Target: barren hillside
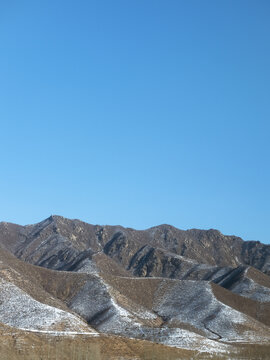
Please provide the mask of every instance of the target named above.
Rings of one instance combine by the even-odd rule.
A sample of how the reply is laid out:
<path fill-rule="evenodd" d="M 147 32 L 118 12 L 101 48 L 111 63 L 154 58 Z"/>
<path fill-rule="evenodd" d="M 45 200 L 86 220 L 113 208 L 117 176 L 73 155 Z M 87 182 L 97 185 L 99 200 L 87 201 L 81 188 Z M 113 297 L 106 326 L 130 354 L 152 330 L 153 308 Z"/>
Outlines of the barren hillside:
<path fill-rule="evenodd" d="M 149 344 L 159 343 L 166 347 L 184 349 L 182 355 L 191 356 L 188 351 L 204 354 L 211 353 L 220 356 L 237 353 L 238 344 L 252 344 L 267 347 L 270 343 L 270 291 L 269 268 L 270 246 L 255 242 L 245 242 L 236 236 L 226 236 L 215 230 L 194 230 L 182 231 L 168 225 L 163 225 L 143 231 L 138 231 L 117 226 L 98 226 L 57 216 L 52 216 L 38 224 L 23 226 L 0 222 L 0 322 L 7 340 L 10 329 L 15 329 L 21 337 L 24 331 L 27 340 L 29 332 L 54 336 L 83 336 L 88 338 L 88 343 L 109 343 L 112 336 L 120 336 L 119 341 L 123 343 L 131 338 Z M 138 350 L 136 357 L 143 358 L 142 353 Z M 177 349 L 171 358 L 179 354 Z"/>

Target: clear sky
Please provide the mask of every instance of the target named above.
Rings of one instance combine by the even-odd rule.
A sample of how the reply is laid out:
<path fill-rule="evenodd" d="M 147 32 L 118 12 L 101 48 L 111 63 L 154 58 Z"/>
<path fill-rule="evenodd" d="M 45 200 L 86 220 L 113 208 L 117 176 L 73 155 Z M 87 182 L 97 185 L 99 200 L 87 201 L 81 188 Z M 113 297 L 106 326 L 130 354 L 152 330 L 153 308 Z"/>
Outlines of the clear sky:
<path fill-rule="evenodd" d="M 141 229 L 166 222 L 180 228 L 216 228 L 226 234 L 235 234 L 247 240 L 270 242 L 269 228 L 270 210 L 270 40 L 270 2 L 266 0 L 203 0 L 99 0 L 95 1 L 87 0 L 11 0 L 0 3 L 0 220 L 26 224 L 37 222 L 53 214 L 80 219 L 95 224 L 118 224 Z"/>

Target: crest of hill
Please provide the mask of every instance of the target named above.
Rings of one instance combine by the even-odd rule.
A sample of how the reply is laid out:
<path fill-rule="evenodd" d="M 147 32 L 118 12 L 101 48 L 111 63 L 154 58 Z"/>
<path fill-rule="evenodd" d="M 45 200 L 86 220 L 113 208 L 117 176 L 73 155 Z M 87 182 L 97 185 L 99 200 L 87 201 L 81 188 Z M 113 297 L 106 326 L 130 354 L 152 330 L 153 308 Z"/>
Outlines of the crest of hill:
<path fill-rule="evenodd" d="M 70 259 L 79 254 L 83 257 L 95 254 L 100 251 L 104 252 L 127 269 L 132 259 L 143 246 L 148 246 L 154 249 L 160 248 L 164 250 L 197 262 L 214 266 L 228 266 L 235 267 L 241 265 L 250 265 L 269 275 L 270 271 L 270 246 L 254 241 L 244 241 L 236 236 L 227 236 L 214 229 L 206 230 L 191 229 L 185 231 L 166 224 L 158 226 L 145 230 L 136 230 L 119 226 L 110 226 L 92 225 L 76 219 L 72 220 L 59 216 L 53 215 L 39 223 L 32 225 L 23 226 L 7 223 L 0 223 L 0 245 L 10 251 L 18 257 L 33 264 L 51 268 L 58 269 L 67 270 L 59 258 L 60 253 Z M 50 253 L 53 258 L 45 257 L 44 252 Z M 54 257 L 58 255 L 58 262 Z M 52 253 L 52 248 L 57 251 Z"/>

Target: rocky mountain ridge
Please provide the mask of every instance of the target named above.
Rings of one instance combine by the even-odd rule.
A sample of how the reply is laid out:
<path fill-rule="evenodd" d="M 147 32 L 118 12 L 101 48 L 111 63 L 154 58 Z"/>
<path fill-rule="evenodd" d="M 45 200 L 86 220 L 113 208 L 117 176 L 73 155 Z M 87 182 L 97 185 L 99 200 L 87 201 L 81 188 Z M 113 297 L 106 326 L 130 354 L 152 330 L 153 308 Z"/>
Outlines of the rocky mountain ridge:
<path fill-rule="evenodd" d="M 246 242 L 235 236 L 226 236 L 215 230 L 180 230 L 168 225 L 163 225 L 140 231 L 119 226 L 100 226 L 56 216 L 52 216 L 37 224 L 24 226 L 0 222 L 0 288 L 2 292 L 0 308 L 0 323 L 20 329 L 66 332 L 115 335 L 155 342 L 184 349 L 222 353 L 230 352 L 234 343 L 270 344 L 270 283 L 269 270 L 270 246 L 255 242 Z M 17 299 L 21 296 L 42 319 L 41 323 L 28 316 Z M 12 303 L 13 315 L 7 303 Z"/>
<path fill-rule="evenodd" d="M 47 267 L 59 266 L 52 263 L 57 255 L 59 261 L 63 258 L 68 259 L 72 258 L 71 251 L 82 257 L 81 261 L 97 252 L 101 251 L 123 265 L 127 270 L 134 269 L 133 271 L 151 277 L 151 272 L 158 267 L 153 258 L 165 265 L 170 257 L 188 262 L 192 260 L 198 264 L 206 264 L 219 267 L 236 267 L 240 265 L 252 266 L 269 275 L 270 271 L 270 245 L 263 244 L 257 241 L 243 241 L 240 237 L 223 235 L 217 230 L 199 230 L 195 229 L 183 231 L 168 225 L 161 225 L 145 230 L 136 230 L 119 226 L 108 226 L 92 225 L 76 220 L 71 220 L 58 216 L 52 216 L 36 225 L 21 226 L 8 223 L 0 223 L 0 243 L 19 258 L 34 264 Z M 51 245 L 54 249 L 51 260 L 49 254 L 45 255 L 41 251 L 48 251 Z M 166 272 L 166 266 L 156 271 L 164 271 L 166 276 L 175 277 Z M 151 263 L 142 270 L 142 264 Z M 167 259 L 160 259 L 165 255 Z"/>

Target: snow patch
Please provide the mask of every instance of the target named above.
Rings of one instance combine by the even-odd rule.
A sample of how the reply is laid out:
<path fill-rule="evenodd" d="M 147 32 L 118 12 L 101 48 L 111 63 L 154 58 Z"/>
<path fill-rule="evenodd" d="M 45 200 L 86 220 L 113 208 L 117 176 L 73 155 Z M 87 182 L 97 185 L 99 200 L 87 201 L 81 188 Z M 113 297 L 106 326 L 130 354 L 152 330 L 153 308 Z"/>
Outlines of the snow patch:
<path fill-rule="evenodd" d="M 154 309 L 161 317 L 170 318 L 169 323 L 174 324 L 178 322 L 181 323 L 187 323 L 204 332 L 208 338 L 213 339 L 222 339 L 222 340 L 239 337 L 239 332 L 237 329 L 237 325 L 243 325 L 248 323 L 248 318 L 238 311 L 233 309 L 217 300 L 212 291 L 211 284 L 206 282 L 201 282 L 186 280 L 175 283 L 174 286 L 164 293 L 164 295 L 157 299 L 155 304 Z"/>
<path fill-rule="evenodd" d="M 239 282 L 229 290 L 233 291 L 232 292 L 251 299 L 261 302 L 270 302 L 270 289 L 261 285 L 260 285 L 251 279 L 249 278 L 245 278 L 240 282 Z"/>
<path fill-rule="evenodd" d="M 34 299 L 25 292 L 13 284 L 0 279 L 0 322 L 19 329 L 31 331 L 43 331 L 47 332 L 49 331 L 56 332 L 58 327 L 64 328 L 66 330 L 60 332 L 80 332 L 85 331 L 89 332 L 89 329 L 84 322 L 75 316 L 67 312 L 51 306 L 42 303 Z"/>

